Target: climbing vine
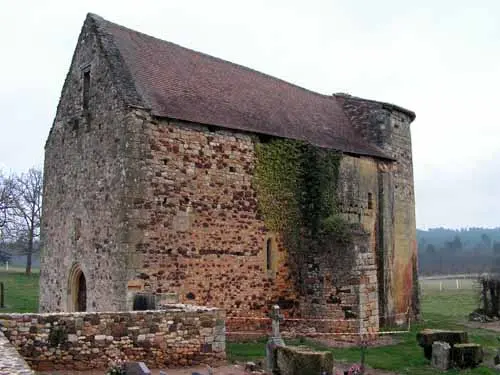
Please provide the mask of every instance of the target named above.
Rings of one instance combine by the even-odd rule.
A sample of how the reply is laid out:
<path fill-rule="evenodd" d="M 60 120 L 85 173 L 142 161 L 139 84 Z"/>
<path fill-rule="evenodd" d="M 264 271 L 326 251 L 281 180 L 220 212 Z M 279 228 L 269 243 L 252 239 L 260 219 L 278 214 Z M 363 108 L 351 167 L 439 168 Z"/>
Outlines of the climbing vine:
<path fill-rule="evenodd" d="M 303 238 L 307 237 L 315 239 L 330 238 L 335 237 L 335 240 L 344 241 L 348 239 L 348 233 L 346 224 L 338 214 L 336 198 L 336 189 L 338 181 L 341 154 L 334 151 L 320 148 L 301 141 L 285 139 L 275 139 L 265 143 L 257 143 L 256 150 L 255 188 L 258 194 L 259 210 L 268 228 L 273 231 L 283 234 L 288 244 L 299 250 Z"/>
<path fill-rule="evenodd" d="M 65 342 L 67 338 L 67 335 L 66 330 L 64 326 L 54 326 L 51 330 L 48 337 L 48 340 L 52 348 L 53 347 L 57 347 Z"/>

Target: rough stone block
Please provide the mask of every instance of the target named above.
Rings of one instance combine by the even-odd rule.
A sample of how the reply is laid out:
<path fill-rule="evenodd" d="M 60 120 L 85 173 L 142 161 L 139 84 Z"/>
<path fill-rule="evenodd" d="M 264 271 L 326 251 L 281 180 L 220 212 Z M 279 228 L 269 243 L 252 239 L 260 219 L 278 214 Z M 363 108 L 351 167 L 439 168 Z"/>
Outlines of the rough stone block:
<path fill-rule="evenodd" d="M 451 366 L 451 348 L 450 344 L 446 342 L 437 341 L 432 344 L 432 358 L 431 362 L 432 366 L 437 368 L 441 370 L 448 370 Z"/>
<path fill-rule="evenodd" d="M 151 372 L 146 365 L 142 362 L 129 362 L 125 364 L 125 375 L 151 375 Z"/>
<path fill-rule="evenodd" d="M 68 342 L 72 343 L 76 343 L 78 340 L 78 336 L 74 334 L 68 334 L 68 339 L 67 337 Z"/>
<path fill-rule="evenodd" d="M 277 374 L 284 375 L 318 375 L 318 374 L 333 375 L 333 353 L 325 351 L 314 351 L 309 348 L 300 346 L 296 347 L 284 346 L 278 346 L 276 349 L 276 360 Z"/>
<path fill-rule="evenodd" d="M 452 347 L 456 344 L 468 342 L 468 337 L 467 332 L 463 331 L 442 330 L 430 329 L 424 329 L 417 334 L 417 341 L 420 346 L 423 347 L 425 357 L 430 360 L 432 359 L 432 346 L 435 341 L 448 342 Z"/>
<path fill-rule="evenodd" d="M 454 366 L 461 368 L 472 368 L 478 366 L 483 360 L 484 356 L 483 347 L 479 344 L 471 343 L 455 344 L 452 349 L 452 361 Z"/>
<path fill-rule="evenodd" d="M 212 348 L 213 352 L 224 352 L 226 348 L 225 342 L 215 342 L 213 343 L 212 344 Z"/>
<path fill-rule="evenodd" d="M 106 336 L 104 335 L 96 335 L 94 339 L 95 339 L 96 343 L 100 343 L 103 344 L 105 342 L 106 338 Z"/>

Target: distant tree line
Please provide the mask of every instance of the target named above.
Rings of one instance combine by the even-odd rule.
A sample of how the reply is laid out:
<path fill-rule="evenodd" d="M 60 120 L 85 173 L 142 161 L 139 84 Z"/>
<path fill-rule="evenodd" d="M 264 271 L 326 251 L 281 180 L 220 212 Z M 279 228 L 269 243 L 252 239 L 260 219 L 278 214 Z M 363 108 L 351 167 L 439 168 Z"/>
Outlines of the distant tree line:
<path fill-rule="evenodd" d="M 26 255 L 26 273 L 31 273 L 32 261 L 32 255 L 40 250 L 40 244 L 39 240 L 40 232 L 40 222 L 42 198 L 43 178 L 42 171 L 36 168 L 32 168 L 24 173 L 7 175 L 0 170 L 0 263 L 6 263 L 13 254 L 20 255 Z"/>
<path fill-rule="evenodd" d="M 421 275 L 455 274 L 462 273 L 476 273 L 491 272 L 500 253 L 500 228 L 473 228 L 457 230 L 453 230 L 442 228 L 438 228 L 425 231 L 417 230 L 417 236 L 419 256 L 419 271 Z"/>

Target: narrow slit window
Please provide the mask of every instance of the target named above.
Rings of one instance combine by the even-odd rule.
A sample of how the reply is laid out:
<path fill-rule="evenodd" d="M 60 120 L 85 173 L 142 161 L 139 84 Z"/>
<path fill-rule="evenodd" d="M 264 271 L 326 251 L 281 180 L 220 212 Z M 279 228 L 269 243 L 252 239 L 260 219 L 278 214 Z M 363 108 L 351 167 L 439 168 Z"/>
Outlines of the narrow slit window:
<path fill-rule="evenodd" d="M 272 269 L 272 240 L 269 238 L 266 243 L 266 267 L 268 271 Z"/>
<path fill-rule="evenodd" d="M 80 218 L 76 218 L 75 220 L 74 227 L 74 237 L 75 241 L 78 241 L 80 239 L 81 235 L 81 220 Z"/>
<path fill-rule="evenodd" d="M 368 209 L 373 209 L 373 196 L 371 192 L 369 192 L 368 195 Z"/>
<path fill-rule="evenodd" d="M 89 106 L 90 86 L 90 70 L 88 70 L 83 73 L 83 108 L 84 110 L 88 110 Z"/>

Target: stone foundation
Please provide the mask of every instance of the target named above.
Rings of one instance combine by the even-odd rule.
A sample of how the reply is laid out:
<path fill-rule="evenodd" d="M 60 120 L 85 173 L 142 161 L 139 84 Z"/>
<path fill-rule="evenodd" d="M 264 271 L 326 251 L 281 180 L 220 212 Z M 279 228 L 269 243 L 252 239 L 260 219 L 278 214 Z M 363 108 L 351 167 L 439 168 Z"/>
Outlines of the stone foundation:
<path fill-rule="evenodd" d="M 78 313 L 29 314 L 0 314 L 0 328 L 4 335 L 34 370 L 76 370 L 105 369 L 111 360 L 119 359 L 133 361 L 141 361 L 151 368 L 166 368 L 204 364 L 214 364 L 225 359 L 225 314 L 222 310 L 180 305 L 161 311 Z"/>

